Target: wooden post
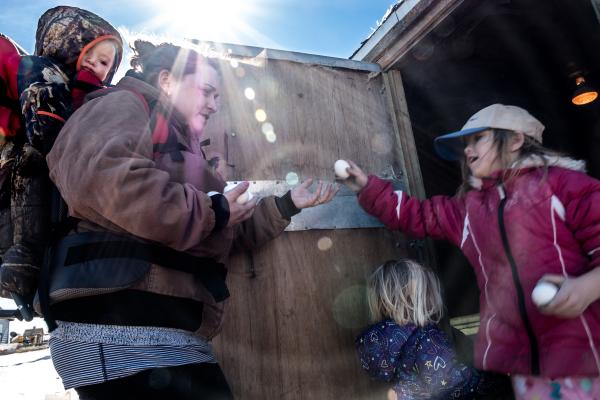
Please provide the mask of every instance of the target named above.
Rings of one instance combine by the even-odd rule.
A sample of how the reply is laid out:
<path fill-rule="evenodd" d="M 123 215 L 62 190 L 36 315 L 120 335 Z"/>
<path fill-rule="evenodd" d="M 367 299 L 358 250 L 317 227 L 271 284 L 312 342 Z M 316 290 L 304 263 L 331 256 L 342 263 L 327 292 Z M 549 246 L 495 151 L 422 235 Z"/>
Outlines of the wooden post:
<path fill-rule="evenodd" d="M 397 157 L 401 164 L 402 171 L 405 171 L 405 182 L 409 194 L 420 199 L 425 198 L 425 191 L 415 143 L 409 114 L 402 82 L 401 73 L 397 70 L 391 70 L 383 74 L 386 90 L 388 105 L 393 124 L 395 134 L 400 147 L 397 151 Z"/>
<path fill-rule="evenodd" d="M 406 174 L 402 177 L 410 195 L 420 199 L 425 199 L 426 195 L 418 156 L 402 81 L 400 70 L 389 70 L 383 74 L 384 82 L 386 90 L 389 113 L 392 119 L 392 123 L 399 148 L 397 148 L 395 156 L 401 164 L 401 169 Z M 430 239 L 423 241 L 413 241 L 410 247 L 416 247 L 416 251 L 417 257 L 431 267 L 436 267 L 435 249 Z"/>

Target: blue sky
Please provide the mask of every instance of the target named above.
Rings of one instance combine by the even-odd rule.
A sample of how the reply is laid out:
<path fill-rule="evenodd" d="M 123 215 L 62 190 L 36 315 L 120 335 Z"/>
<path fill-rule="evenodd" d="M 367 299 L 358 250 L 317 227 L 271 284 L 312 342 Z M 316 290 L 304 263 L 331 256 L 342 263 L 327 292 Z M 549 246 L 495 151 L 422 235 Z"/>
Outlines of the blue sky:
<path fill-rule="evenodd" d="M 77 6 L 95 12 L 120 29 L 136 37 L 140 34 L 163 38 L 176 38 L 191 37 L 199 39 L 303 52 L 344 58 L 348 58 L 372 31 L 394 0 L 176 0 L 154 0 L 42 1 L 4 0 L 0 17 L 0 31 L 10 36 L 28 51 L 33 51 L 37 19 L 47 9 L 61 4 Z"/>

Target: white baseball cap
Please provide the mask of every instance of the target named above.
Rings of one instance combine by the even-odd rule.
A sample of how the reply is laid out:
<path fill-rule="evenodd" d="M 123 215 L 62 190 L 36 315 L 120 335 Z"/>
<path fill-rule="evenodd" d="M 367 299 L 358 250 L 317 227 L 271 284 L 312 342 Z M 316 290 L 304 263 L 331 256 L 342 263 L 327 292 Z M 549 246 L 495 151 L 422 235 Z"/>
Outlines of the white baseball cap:
<path fill-rule="evenodd" d="M 447 134 L 435 138 L 434 143 L 434 147 L 439 156 L 449 161 L 459 159 L 464 150 L 464 142 L 459 138 L 489 129 L 502 129 L 520 132 L 527 136 L 531 137 L 541 143 L 542 141 L 542 133 L 545 128 L 543 124 L 525 110 L 519 107 L 510 105 L 493 104 L 479 111 L 469 118 L 460 131 Z"/>

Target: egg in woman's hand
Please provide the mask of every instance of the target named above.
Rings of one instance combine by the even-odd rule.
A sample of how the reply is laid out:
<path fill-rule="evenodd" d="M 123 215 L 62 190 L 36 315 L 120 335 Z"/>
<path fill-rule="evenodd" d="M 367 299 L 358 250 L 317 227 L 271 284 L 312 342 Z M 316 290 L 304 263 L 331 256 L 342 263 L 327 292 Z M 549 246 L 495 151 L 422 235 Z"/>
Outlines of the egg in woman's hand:
<path fill-rule="evenodd" d="M 254 197 L 252 193 L 248 190 L 246 190 L 246 191 L 239 195 L 236 201 L 240 205 L 244 204 L 249 201 Z M 239 185 L 235 183 L 230 183 L 225 186 L 223 193 L 225 193 L 233 189 Z"/>
<path fill-rule="evenodd" d="M 336 161 L 334 165 L 334 169 L 336 176 L 342 179 L 346 179 L 350 176 L 348 172 L 347 173 L 347 168 L 350 168 L 350 164 L 346 161 L 342 159 Z"/>
<path fill-rule="evenodd" d="M 236 200 L 237 203 L 241 205 L 242 204 L 244 204 L 249 201 L 254 197 L 252 193 L 248 190 L 247 190 L 239 196 Z"/>

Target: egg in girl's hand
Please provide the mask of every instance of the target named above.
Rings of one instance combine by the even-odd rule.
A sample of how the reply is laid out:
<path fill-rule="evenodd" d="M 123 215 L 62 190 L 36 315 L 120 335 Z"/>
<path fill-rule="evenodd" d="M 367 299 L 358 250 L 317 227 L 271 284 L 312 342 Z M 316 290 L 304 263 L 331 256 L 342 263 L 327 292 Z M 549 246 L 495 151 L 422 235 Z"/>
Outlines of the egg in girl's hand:
<path fill-rule="evenodd" d="M 347 173 L 347 168 L 350 168 L 350 164 L 346 161 L 342 159 L 336 161 L 334 165 L 334 169 L 336 176 L 342 179 L 346 179 L 350 176 L 348 172 Z"/>
<path fill-rule="evenodd" d="M 539 307 L 543 307 L 549 304 L 553 299 L 559 290 L 558 286 L 551 282 L 540 280 L 536 285 L 532 292 L 532 299 L 535 304 Z"/>
<path fill-rule="evenodd" d="M 247 190 L 241 194 L 236 200 L 237 203 L 241 205 L 244 204 L 249 201 L 254 197 L 252 193 L 248 190 Z M 235 187 L 239 185 L 235 183 L 230 183 L 225 186 L 223 193 L 225 193 L 235 188 Z"/>

